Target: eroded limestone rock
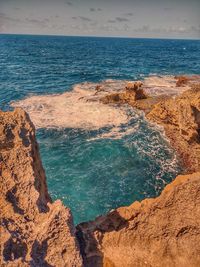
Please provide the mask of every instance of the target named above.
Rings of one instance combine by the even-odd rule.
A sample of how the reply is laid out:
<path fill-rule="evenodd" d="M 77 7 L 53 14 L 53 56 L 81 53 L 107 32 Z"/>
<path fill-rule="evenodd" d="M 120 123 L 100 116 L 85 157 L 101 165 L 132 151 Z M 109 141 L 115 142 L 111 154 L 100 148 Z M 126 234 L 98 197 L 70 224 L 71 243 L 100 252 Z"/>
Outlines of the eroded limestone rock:
<path fill-rule="evenodd" d="M 162 101 L 156 104 L 152 109 L 147 115 L 147 119 L 148 119 L 164 127 L 165 132 L 167 136 L 170 140 L 172 145 L 178 152 L 183 161 L 184 164 L 190 172 L 200 170 L 200 91 L 198 85 L 194 85 L 192 89 L 185 92 L 179 96 Z"/>
<path fill-rule="evenodd" d="M 195 173 L 190 175 L 178 176 L 172 184 L 167 185 L 160 196 L 154 199 L 146 199 L 141 202 L 135 202 L 131 205 L 127 207 L 122 207 L 112 211 L 105 216 L 101 216 L 92 222 L 85 223 L 78 225 L 78 235 L 80 240 L 82 252 L 84 256 L 84 263 L 86 267 L 98 267 L 102 266 L 107 267 L 160 267 L 164 266 L 169 267 L 200 267 L 200 173 Z"/>
<path fill-rule="evenodd" d="M 47 189 L 45 173 L 43 169 L 36 140 L 34 127 L 26 113 L 22 109 L 17 109 L 13 112 L 0 112 L 0 235 L 0 245 L 1 249 L 0 262 L 0 266 L 58 266 L 77 267 L 82 266 L 82 259 L 80 255 L 77 241 L 74 233 L 75 231 L 70 210 L 62 205 L 61 201 L 52 202 Z"/>
<path fill-rule="evenodd" d="M 128 82 L 125 87 L 124 90 L 121 91 L 116 93 L 109 94 L 101 98 L 100 101 L 105 104 L 114 103 L 127 103 L 132 105 L 134 104 L 136 100 L 145 99 L 147 98 L 147 95 L 142 87 L 143 83 L 141 82 Z"/>
<path fill-rule="evenodd" d="M 178 176 L 171 184 L 167 186 L 159 197 L 154 199 L 148 199 L 134 203 L 128 207 L 122 207 L 112 211 L 105 216 L 101 216 L 92 222 L 80 224 L 77 228 L 76 234 L 78 238 L 79 246 L 75 235 L 75 231 L 70 210 L 64 207 L 59 200 L 53 203 L 48 193 L 45 174 L 40 159 L 34 128 L 27 114 L 19 108 L 12 112 L 0 112 L 0 237 L 0 265 L 8 267 L 25 266 L 56 266 L 77 267 L 82 266 L 82 259 L 80 255 L 80 250 L 84 260 L 84 267 L 164 267 L 196 267 L 200 265 L 200 173 Z M 134 106 L 145 110 L 148 119 L 164 127 L 166 134 L 184 161 L 184 165 L 188 167 L 188 171 L 199 171 L 200 163 L 199 133 L 200 129 L 200 92 L 199 87 L 196 83 L 191 90 L 185 92 L 181 95 L 168 97 L 164 96 L 138 99 L 133 101 L 121 100 Z"/>

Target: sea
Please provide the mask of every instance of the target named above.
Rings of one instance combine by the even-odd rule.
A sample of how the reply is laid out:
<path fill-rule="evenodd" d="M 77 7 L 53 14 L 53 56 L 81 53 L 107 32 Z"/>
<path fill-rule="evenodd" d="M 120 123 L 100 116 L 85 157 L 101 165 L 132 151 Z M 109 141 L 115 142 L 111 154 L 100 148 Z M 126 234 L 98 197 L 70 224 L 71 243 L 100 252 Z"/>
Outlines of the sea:
<path fill-rule="evenodd" d="M 172 181 L 182 170 L 179 158 L 166 137 L 162 128 L 147 121 L 143 113 L 127 106 L 111 105 L 105 105 L 96 101 L 87 101 L 94 92 L 96 84 L 103 85 L 114 90 L 124 85 L 125 81 L 142 80 L 150 76 L 157 77 L 200 73 L 200 41 L 196 40 L 139 39 L 123 38 L 81 37 L 49 36 L 17 35 L 2 35 L 0 37 L 0 110 L 12 110 L 14 106 L 20 106 L 25 108 L 36 126 L 36 134 L 40 149 L 41 158 L 46 172 L 49 193 L 53 200 L 61 199 L 64 204 L 71 209 L 75 224 L 85 221 L 92 220 L 96 217 L 104 214 L 117 207 L 129 205 L 136 200 L 140 201 L 145 198 L 158 196 L 165 185 Z"/>

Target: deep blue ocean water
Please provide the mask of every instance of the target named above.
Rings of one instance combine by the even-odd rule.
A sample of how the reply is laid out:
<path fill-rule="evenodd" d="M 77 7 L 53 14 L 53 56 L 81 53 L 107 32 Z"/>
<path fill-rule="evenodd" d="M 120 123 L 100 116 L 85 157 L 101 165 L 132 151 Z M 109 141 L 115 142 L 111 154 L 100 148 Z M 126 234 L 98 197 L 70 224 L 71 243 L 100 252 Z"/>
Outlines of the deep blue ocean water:
<path fill-rule="evenodd" d="M 129 204 L 136 200 L 158 195 L 163 186 L 172 180 L 181 169 L 175 153 L 158 129 L 147 122 L 141 115 L 140 120 L 132 120 L 133 127 L 137 124 L 138 130 L 134 133 L 117 140 L 104 138 L 93 140 L 91 139 L 97 135 L 97 131 L 80 129 L 37 129 L 37 135 L 43 162 L 46 171 L 49 190 L 54 199 L 61 198 L 65 204 L 72 209 L 76 223 L 94 218 L 116 207 Z M 71 90 L 73 85 L 86 81 L 97 82 L 107 79 L 128 80 L 141 79 L 151 74 L 171 75 L 180 74 L 200 74 L 200 41 L 182 40 L 134 39 L 106 38 L 71 37 L 35 36 L 11 35 L 0 35 L 0 108 L 4 110 L 10 109 L 10 102 L 18 100 L 34 95 L 60 93 Z"/>

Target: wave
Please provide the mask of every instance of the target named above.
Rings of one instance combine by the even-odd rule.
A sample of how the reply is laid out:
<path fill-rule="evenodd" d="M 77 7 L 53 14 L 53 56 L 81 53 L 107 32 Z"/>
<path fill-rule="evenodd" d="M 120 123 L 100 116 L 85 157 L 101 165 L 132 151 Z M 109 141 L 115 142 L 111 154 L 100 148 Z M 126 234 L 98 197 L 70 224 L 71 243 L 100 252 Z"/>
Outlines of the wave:
<path fill-rule="evenodd" d="M 75 85 L 72 90 L 61 94 L 41 95 L 31 96 L 25 99 L 11 103 L 11 106 L 16 107 L 20 107 L 28 112 L 36 128 L 76 128 L 90 130 L 95 130 L 103 128 L 109 128 L 111 130 L 96 137 L 97 138 L 120 138 L 134 132 L 134 128 L 128 127 L 122 128 L 122 125 L 128 125 L 130 121 L 133 117 L 137 116 L 138 112 L 127 105 L 118 105 L 114 104 L 110 105 L 106 105 L 100 102 L 100 98 L 108 94 L 123 91 L 128 81 L 116 80 L 107 80 L 97 83 L 87 82 Z M 143 86 L 146 92 L 151 96 L 165 94 L 176 94 L 187 89 L 186 87 L 180 88 L 176 88 L 176 81 L 173 76 L 150 76 L 152 77 L 145 78 L 143 82 Z"/>

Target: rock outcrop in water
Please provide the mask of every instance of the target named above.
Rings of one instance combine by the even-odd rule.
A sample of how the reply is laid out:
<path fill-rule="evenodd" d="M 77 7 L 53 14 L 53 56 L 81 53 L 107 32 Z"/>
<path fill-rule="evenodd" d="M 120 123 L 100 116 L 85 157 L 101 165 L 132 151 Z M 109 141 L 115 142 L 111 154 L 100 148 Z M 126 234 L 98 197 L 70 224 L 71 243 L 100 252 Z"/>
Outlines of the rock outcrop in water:
<path fill-rule="evenodd" d="M 177 81 L 171 85 L 163 86 L 165 89 L 165 94 L 150 96 L 146 93 L 147 90 L 150 94 L 152 88 L 148 89 L 145 84 L 139 83 L 137 82 L 132 84 L 133 86 L 128 86 L 121 92 L 108 94 L 100 100 L 105 104 L 110 104 L 114 103 L 123 104 L 128 104 L 136 108 L 144 111 L 147 119 L 159 125 L 163 126 L 166 134 L 172 145 L 178 153 L 183 162 L 183 164 L 187 171 L 192 172 L 200 170 L 200 82 L 200 76 L 178 76 L 173 80 Z M 169 89 L 177 94 L 168 94 Z M 178 87 L 181 93 L 172 87 Z M 185 86 L 186 90 L 183 90 Z"/>
<path fill-rule="evenodd" d="M 179 176 L 169 185 L 165 188 L 160 196 L 154 199 L 147 199 L 140 202 L 135 202 L 128 207 L 122 207 L 112 211 L 105 216 L 101 216 L 94 221 L 80 224 L 75 231 L 70 210 L 64 207 L 59 200 L 53 203 L 48 193 L 45 175 L 40 158 L 36 140 L 34 127 L 26 113 L 19 108 L 12 112 L 0 112 L 0 232 L 1 236 L 0 241 L 1 250 L 0 259 L 0 266 L 62 266 L 77 267 L 81 266 L 90 267 L 146 267 L 196 267 L 200 265 L 200 172 Z M 129 102 L 145 111 L 147 118 L 163 126 L 167 135 L 190 171 L 200 169 L 200 143 L 199 139 L 200 125 L 200 93 L 199 86 L 195 85 L 192 89 L 176 97 L 146 97 L 145 91 L 142 91 L 142 97 Z M 188 83 L 184 80 L 184 85 Z"/>
<path fill-rule="evenodd" d="M 60 200 L 52 202 L 47 189 L 45 173 L 43 169 L 39 154 L 38 147 L 36 140 L 34 127 L 26 113 L 20 109 L 17 109 L 13 112 L 0 112 L 0 246 L 1 250 L 0 261 L 0 266 L 58 266 L 60 267 L 65 266 L 69 267 L 82 266 L 82 259 L 79 252 L 78 244 L 75 237 L 72 216 L 69 209 L 63 206 Z"/>
<path fill-rule="evenodd" d="M 117 93 L 115 93 L 109 94 L 101 98 L 100 99 L 101 102 L 105 104 L 114 103 L 127 103 L 131 105 L 133 105 L 137 100 L 146 99 L 147 97 L 147 96 L 142 88 L 141 89 L 142 83 L 140 82 L 133 82 L 135 83 L 128 82 L 126 86 L 124 91 Z"/>

